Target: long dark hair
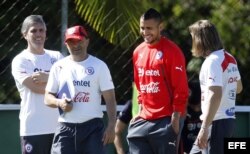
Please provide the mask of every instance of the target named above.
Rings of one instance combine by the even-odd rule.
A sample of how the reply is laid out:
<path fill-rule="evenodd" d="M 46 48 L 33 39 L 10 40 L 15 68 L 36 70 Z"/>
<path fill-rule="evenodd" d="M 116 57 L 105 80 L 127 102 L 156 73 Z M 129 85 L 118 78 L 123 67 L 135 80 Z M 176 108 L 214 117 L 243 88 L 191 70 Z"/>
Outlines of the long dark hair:
<path fill-rule="evenodd" d="M 204 57 L 208 56 L 208 54 L 214 51 L 222 49 L 223 47 L 220 37 L 216 29 L 216 28 L 210 21 L 206 20 L 200 20 L 189 26 L 189 30 L 191 34 L 192 38 L 192 52 L 194 56 L 199 57 L 201 56 Z"/>

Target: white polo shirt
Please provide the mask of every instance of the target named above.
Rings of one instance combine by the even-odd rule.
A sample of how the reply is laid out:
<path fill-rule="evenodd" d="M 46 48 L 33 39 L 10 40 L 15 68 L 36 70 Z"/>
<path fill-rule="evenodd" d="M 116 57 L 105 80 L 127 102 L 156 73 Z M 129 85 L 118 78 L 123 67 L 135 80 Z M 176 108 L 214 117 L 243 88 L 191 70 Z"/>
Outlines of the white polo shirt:
<path fill-rule="evenodd" d="M 76 62 L 70 59 L 70 56 L 67 57 L 59 61 L 52 67 L 46 88 L 47 91 L 57 94 L 60 90 L 66 93 L 68 97 L 72 99 L 73 109 L 69 112 L 60 115 L 59 122 L 81 123 L 89 120 L 95 118 L 99 117 L 99 118 L 103 117 L 103 113 L 101 107 L 101 92 L 107 90 L 114 89 L 114 85 L 111 76 L 110 72 L 107 66 L 104 62 L 97 58 L 89 55 L 87 59 L 80 62 Z"/>
<path fill-rule="evenodd" d="M 208 107 L 208 90 L 210 86 L 221 86 L 222 88 L 222 97 L 220 105 L 216 114 L 213 120 L 223 119 L 228 118 L 235 118 L 235 105 L 237 86 L 237 81 L 241 79 L 240 74 L 237 65 L 237 63 L 234 57 L 223 49 L 221 50 L 215 51 L 213 52 L 207 57 L 202 65 L 199 78 L 200 78 L 201 90 L 201 105 L 202 111 L 201 120 L 205 119 L 204 118 L 204 113 Z"/>
<path fill-rule="evenodd" d="M 14 78 L 17 88 L 20 94 L 21 100 L 21 105 L 19 117 L 20 121 L 20 136 L 27 136 L 36 135 L 49 134 L 54 133 L 57 124 L 58 112 L 57 110 L 49 107 L 44 104 L 44 95 L 32 92 L 29 88 L 23 85 L 23 81 L 30 76 L 35 72 L 39 71 L 50 72 L 50 69 L 55 62 L 63 57 L 61 53 L 57 51 L 45 50 L 45 54 L 41 55 L 32 54 L 32 53 L 26 50 L 24 50 L 14 58 L 12 62 L 12 74 Z"/>

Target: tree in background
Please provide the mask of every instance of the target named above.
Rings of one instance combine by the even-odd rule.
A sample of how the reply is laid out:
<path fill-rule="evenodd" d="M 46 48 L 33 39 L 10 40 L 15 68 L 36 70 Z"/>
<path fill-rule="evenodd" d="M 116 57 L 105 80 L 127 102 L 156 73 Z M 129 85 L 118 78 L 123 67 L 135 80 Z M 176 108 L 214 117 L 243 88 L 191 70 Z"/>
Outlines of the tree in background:
<path fill-rule="evenodd" d="M 137 0 L 106 0 L 102 1 L 98 0 L 75 0 L 76 8 L 77 13 L 81 16 L 83 20 L 87 22 L 92 28 L 100 34 L 100 36 L 104 38 L 113 44 L 119 45 L 125 48 L 135 43 L 139 36 L 139 24 L 138 20 L 145 7 L 145 4 L 149 4 L 149 2 L 143 0 L 143 6 L 141 1 Z"/>
<path fill-rule="evenodd" d="M 249 70 L 250 60 L 249 56 L 250 46 L 249 42 L 250 40 L 250 1 L 244 0 L 219 0 L 215 1 L 199 0 L 125 0 L 75 0 L 69 1 L 69 19 L 69 25 L 77 24 L 84 24 L 91 33 L 92 43 L 89 48 L 92 54 L 101 58 L 109 65 L 113 76 L 115 77 L 114 82 L 117 85 L 118 99 L 125 100 L 128 98 L 128 94 L 131 89 L 129 79 L 132 75 L 131 59 L 134 48 L 140 40 L 139 29 L 139 18 L 142 12 L 151 7 L 155 8 L 160 11 L 163 15 L 165 23 L 165 29 L 164 33 L 181 47 L 187 60 L 188 66 L 192 71 L 188 72 L 190 78 L 196 78 L 199 71 L 199 61 L 203 59 L 193 59 L 190 51 L 191 47 L 191 39 L 187 28 L 190 24 L 199 19 L 208 19 L 215 23 L 224 43 L 225 48 L 237 58 L 241 72 L 244 89 L 237 102 L 240 104 L 250 104 L 250 103 L 245 101 L 250 99 L 249 93 L 250 89 L 250 74 Z M 10 73 L 10 64 L 13 57 L 23 49 L 26 45 L 20 34 L 20 26 L 24 17 L 31 14 L 42 14 L 47 24 L 48 29 L 46 47 L 60 51 L 61 42 L 60 31 L 61 23 L 60 19 L 61 7 L 61 1 L 37 0 L 6 0 L 0 3 L 1 10 L 0 17 L 0 56 L 0 103 L 18 103 L 19 96 Z"/>
<path fill-rule="evenodd" d="M 243 92 L 237 98 L 237 105 L 250 105 L 250 102 L 246 102 L 250 97 L 248 93 L 250 89 L 250 83 L 249 79 L 250 75 L 250 72 L 248 71 L 250 63 L 250 51 L 250 43 L 249 45 L 250 37 L 250 1 L 244 0 L 220 0 L 216 1 L 198 0 L 186 0 L 188 1 L 178 0 L 174 1 L 168 0 L 155 0 L 154 5 L 165 15 L 166 31 L 167 35 L 176 42 L 180 45 L 187 59 L 187 62 L 190 62 L 188 66 L 189 73 L 189 77 L 198 77 L 199 71 L 200 70 L 196 68 L 200 66 L 202 59 L 193 58 L 190 51 L 191 47 L 191 36 L 189 36 L 187 27 L 192 23 L 200 19 L 208 19 L 212 21 L 216 26 L 222 38 L 225 48 L 238 59 L 239 67 L 242 73 L 241 75 L 243 83 L 244 88 Z"/>

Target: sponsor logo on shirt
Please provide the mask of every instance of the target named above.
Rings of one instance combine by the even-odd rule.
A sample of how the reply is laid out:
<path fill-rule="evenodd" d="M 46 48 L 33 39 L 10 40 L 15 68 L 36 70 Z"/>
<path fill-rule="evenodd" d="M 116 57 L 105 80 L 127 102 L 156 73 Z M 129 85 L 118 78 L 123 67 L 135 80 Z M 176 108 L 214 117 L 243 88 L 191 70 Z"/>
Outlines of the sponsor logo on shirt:
<path fill-rule="evenodd" d="M 237 82 L 237 77 L 230 77 L 228 81 L 229 84 L 235 82 Z"/>
<path fill-rule="evenodd" d="M 227 95 L 229 95 L 229 99 L 234 100 L 236 99 L 236 90 L 229 90 L 229 94 Z"/>
<path fill-rule="evenodd" d="M 160 91 L 159 86 L 159 82 L 151 82 L 148 84 L 141 84 L 140 82 L 140 87 L 141 93 L 158 93 Z"/>
<path fill-rule="evenodd" d="M 34 71 L 35 72 L 50 72 L 50 70 L 44 70 L 39 68 L 35 68 Z"/>
<path fill-rule="evenodd" d="M 138 76 L 141 77 L 145 75 L 146 76 L 160 76 L 160 71 L 158 70 L 145 70 L 142 68 L 138 68 Z"/>
<path fill-rule="evenodd" d="M 79 92 L 74 96 L 73 101 L 74 102 L 89 102 L 90 97 L 90 93 L 86 92 Z"/>
<path fill-rule="evenodd" d="M 78 81 L 79 80 L 73 80 L 73 85 L 75 86 L 79 86 L 90 87 L 90 81 L 86 81 L 82 80 Z"/>
<path fill-rule="evenodd" d="M 235 114 L 235 107 L 234 107 L 227 109 L 225 113 L 226 113 L 227 116 L 234 116 Z"/>
<path fill-rule="evenodd" d="M 239 71 L 238 70 L 238 68 L 234 66 L 235 67 L 227 68 L 227 72 L 230 73 Z"/>

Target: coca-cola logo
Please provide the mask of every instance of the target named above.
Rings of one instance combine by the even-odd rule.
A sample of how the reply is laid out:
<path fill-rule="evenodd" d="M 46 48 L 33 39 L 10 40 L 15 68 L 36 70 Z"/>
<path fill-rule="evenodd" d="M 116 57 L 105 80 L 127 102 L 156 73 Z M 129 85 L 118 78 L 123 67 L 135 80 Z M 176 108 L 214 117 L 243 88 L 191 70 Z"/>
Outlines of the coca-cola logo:
<path fill-rule="evenodd" d="M 144 84 L 146 85 L 140 84 L 140 91 L 143 93 L 158 93 L 160 90 L 159 86 L 159 82 L 151 82 L 148 84 Z"/>
<path fill-rule="evenodd" d="M 74 96 L 73 101 L 74 102 L 89 102 L 90 94 L 91 93 L 85 92 L 79 92 Z"/>

